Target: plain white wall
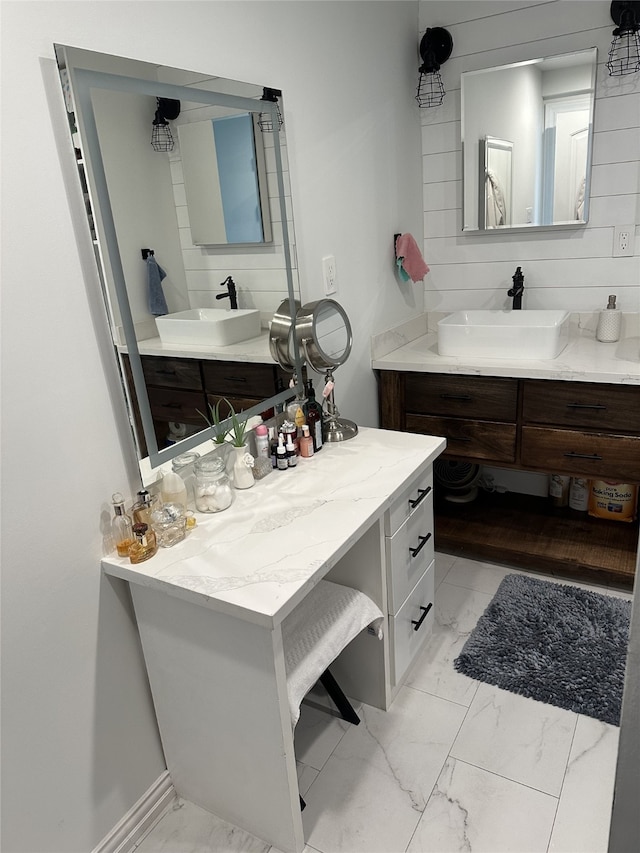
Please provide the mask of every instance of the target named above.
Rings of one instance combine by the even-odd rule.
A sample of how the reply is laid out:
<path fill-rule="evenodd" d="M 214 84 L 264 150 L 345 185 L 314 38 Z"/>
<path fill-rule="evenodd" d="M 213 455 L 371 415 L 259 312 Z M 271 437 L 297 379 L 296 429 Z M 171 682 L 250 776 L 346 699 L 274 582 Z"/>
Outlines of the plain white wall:
<path fill-rule="evenodd" d="M 420 33 L 428 27 L 442 26 L 450 30 L 454 43 L 452 57 L 441 67 L 446 96 L 441 107 L 422 110 L 424 197 L 424 257 L 432 270 L 425 280 L 426 309 L 438 312 L 469 308 L 506 308 L 512 304 L 506 293 L 517 265 L 521 265 L 525 276 L 524 308 L 567 308 L 573 311 L 593 311 L 606 307 L 608 293 L 618 293 L 618 306 L 629 313 L 640 310 L 640 73 L 616 78 L 607 76 L 606 61 L 614 26 L 609 13 L 610 3 L 579 0 L 544 2 L 500 0 L 468 0 L 460 2 L 422 0 L 420 7 Z M 462 234 L 462 176 L 460 134 L 460 73 L 523 60 L 571 52 L 597 46 L 598 50 L 591 199 L 589 225 L 577 230 L 508 235 L 494 232 L 482 235 Z M 614 225 L 635 225 L 635 256 L 613 258 Z"/>
<path fill-rule="evenodd" d="M 88 853 L 163 770 L 164 765 L 127 590 L 99 575 L 104 534 L 111 514 L 110 495 L 118 489 L 129 496 L 138 488 L 137 471 L 86 228 L 54 62 L 53 42 L 206 72 L 284 89 L 301 291 L 305 301 L 322 297 L 321 258 L 330 253 L 337 257 L 338 295 L 354 324 L 354 347 L 350 362 L 337 372 L 337 402 L 344 415 L 364 424 L 377 423 L 376 386 L 369 359 L 369 336 L 422 311 L 423 286 L 397 283 L 393 261 L 393 232 L 406 230 L 418 236 L 422 227 L 419 116 L 414 103 L 418 16 L 417 2 L 186 2 L 2 2 L 3 143 L 2 198 L 2 414 L 3 850 L 7 853 Z"/>

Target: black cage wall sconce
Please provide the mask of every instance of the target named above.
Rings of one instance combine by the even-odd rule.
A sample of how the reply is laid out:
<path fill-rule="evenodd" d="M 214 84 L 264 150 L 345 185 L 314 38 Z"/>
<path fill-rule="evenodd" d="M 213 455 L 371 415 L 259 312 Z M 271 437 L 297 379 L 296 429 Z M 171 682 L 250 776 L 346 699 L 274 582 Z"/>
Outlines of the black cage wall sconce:
<path fill-rule="evenodd" d="M 168 152 L 173 150 L 174 142 L 168 121 L 175 120 L 180 114 L 181 105 L 179 100 L 164 98 L 157 98 L 157 107 L 154 119 L 152 123 L 152 128 L 151 145 L 155 151 L 164 152 Z"/>
<path fill-rule="evenodd" d="M 640 71 L 640 2 L 636 0 L 624 0 L 620 2 L 616 0 L 611 3 L 610 12 L 612 20 L 618 25 L 613 31 L 613 37 L 606 65 L 610 76 L 622 76 Z"/>
<path fill-rule="evenodd" d="M 419 69 L 420 74 L 416 97 L 417 102 L 420 108 L 426 108 L 441 105 L 444 98 L 445 92 L 440 72 L 441 65 L 449 59 L 453 46 L 453 38 L 445 28 L 436 27 L 427 29 L 420 42 L 419 51 L 422 63 Z"/>
<path fill-rule="evenodd" d="M 279 104 L 278 97 L 282 95 L 282 91 L 280 90 L 267 87 L 263 87 L 263 94 L 260 100 L 274 104 L 275 108 L 274 112 L 270 111 L 264 111 L 260 113 L 257 122 L 262 132 L 273 132 L 274 128 L 274 123 L 277 122 L 278 130 L 282 129 L 283 123 L 283 119 Z"/>

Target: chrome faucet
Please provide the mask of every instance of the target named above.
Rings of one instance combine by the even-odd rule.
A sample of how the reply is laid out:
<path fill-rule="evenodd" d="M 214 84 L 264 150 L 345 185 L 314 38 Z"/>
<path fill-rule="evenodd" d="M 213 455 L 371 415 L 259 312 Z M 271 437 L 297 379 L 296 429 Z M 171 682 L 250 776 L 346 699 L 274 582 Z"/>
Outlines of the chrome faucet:
<path fill-rule="evenodd" d="M 522 308 L 522 297 L 524 289 L 524 276 L 519 265 L 512 279 L 513 283 L 513 287 L 508 290 L 508 296 L 513 298 L 513 310 L 518 310 Z"/>
<path fill-rule="evenodd" d="M 230 299 L 230 305 L 231 309 L 238 309 L 237 293 L 235 284 L 231 276 L 228 276 L 224 281 L 220 283 L 220 286 L 226 286 L 228 291 L 216 295 L 216 300 L 228 298 Z"/>

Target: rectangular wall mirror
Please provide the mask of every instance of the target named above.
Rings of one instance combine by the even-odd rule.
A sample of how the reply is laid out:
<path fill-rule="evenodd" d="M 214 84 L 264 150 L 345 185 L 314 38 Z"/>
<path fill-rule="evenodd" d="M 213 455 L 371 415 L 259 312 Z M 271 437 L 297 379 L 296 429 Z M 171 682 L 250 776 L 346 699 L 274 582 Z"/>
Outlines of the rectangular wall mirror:
<path fill-rule="evenodd" d="M 262 98 L 265 87 L 56 44 L 56 53 L 67 112 L 101 282 L 142 471 L 149 470 L 213 436 L 200 413 L 212 399 L 205 378 L 216 374 L 216 364 L 253 362 L 261 381 L 239 385 L 233 403 L 248 417 L 262 413 L 293 394 L 270 354 L 267 326 L 275 310 L 287 299 L 292 311 L 300 296 L 292 249 L 293 231 L 285 136 L 278 120 L 282 107 Z M 162 315 L 151 298 L 148 249 L 164 274 L 161 283 L 168 315 L 187 312 L 210 319 L 212 309 L 227 309 L 231 302 L 223 285 L 232 275 L 239 308 L 259 318 L 260 335 L 225 349 L 204 344 L 167 344 L 160 338 L 156 317 Z M 150 144 L 161 99 L 176 103 L 180 112 L 168 121 L 173 150 L 157 150 Z M 187 416 L 175 414 L 158 389 L 165 366 L 176 373 L 173 395 L 178 401 L 190 399 Z M 268 133 L 258 129 L 258 117 L 267 117 Z M 193 189 L 198 182 L 206 188 L 199 200 Z M 301 363 L 296 359 L 295 376 L 301 377 Z"/>
<path fill-rule="evenodd" d="M 588 222 L 588 212 L 597 56 L 596 48 L 461 74 L 461 122 L 463 169 L 463 231 L 490 232 L 507 228 L 578 227 Z"/>

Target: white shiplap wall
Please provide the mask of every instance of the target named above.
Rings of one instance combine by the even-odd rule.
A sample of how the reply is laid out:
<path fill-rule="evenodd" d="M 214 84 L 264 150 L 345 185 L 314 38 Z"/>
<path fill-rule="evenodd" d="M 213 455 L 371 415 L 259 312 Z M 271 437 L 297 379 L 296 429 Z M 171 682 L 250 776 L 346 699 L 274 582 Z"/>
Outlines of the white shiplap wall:
<path fill-rule="evenodd" d="M 507 308 L 511 302 L 506 293 L 516 266 L 522 265 L 525 276 L 525 308 L 568 308 L 574 311 L 591 311 L 605 307 L 608 293 L 616 293 L 622 311 L 640 312 L 640 73 L 621 78 L 609 77 L 605 65 L 614 25 L 609 15 L 609 3 L 590 0 L 556 0 L 552 2 L 485 2 L 481 0 L 420 2 L 419 38 L 427 27 L 442 26 L 450 30 L 454 43 L 452 55 L 441 71 L 446 92 L 443 106 L 422 110 L 422 132 L 424 208 L 424 255 L 431 269 L 425 280 L 425 308 L 432 311 L 448 311 L 464 308 Z M 460 134 L 460 74 L 465 72 L 543 56 L 560 54 L 596 46 L 598 51 L 591 200 L 589 225 L 575 230 L 540 231 L 518 234 L 467 234 L 462 232 L 462 168 Z M 635 256 L 613 257 L 614 225 L 635 224 Z"/>
<path fill-rule="evenodd" d="M 261 311 L 263 323 L 267 322 L 287 293 L 287 280 L 283 244 L 283 229 L 278 190 L 273 134 L 265 133 L 263 137 L 267 177 L 267 185 L 273 242 L 251 247 L 224 248 L 195 246 L 192 242 L 181 158 L 178 143 L 171 158 L 171 171 L 189 303 L 192 308 L 221 308 L 221 303 L 215 299 L 217 294 L 223 292 L 219 285 L 228 275 L 232 275 L 237 288 L 240 308 L 254 308 Z M 297 297 L 300 293 L 295 248 L 295 238 L 291 208 L 291 195 L 285 129 L 283 128 L 280 137 L 288 235 L 291 246 L 293 284 Z"/>

